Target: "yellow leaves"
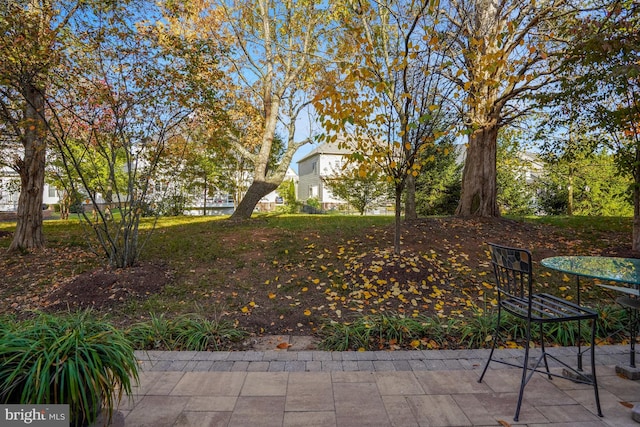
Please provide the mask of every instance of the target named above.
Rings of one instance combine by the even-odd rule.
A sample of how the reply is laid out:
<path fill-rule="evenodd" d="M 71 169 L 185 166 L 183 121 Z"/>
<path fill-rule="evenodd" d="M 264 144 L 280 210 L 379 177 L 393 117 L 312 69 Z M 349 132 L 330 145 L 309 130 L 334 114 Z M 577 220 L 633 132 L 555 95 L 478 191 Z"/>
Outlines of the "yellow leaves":
<path fill-rule="evenodd" d="M 471 87 L 472 84 L 471 81 L 468 81 L 464 83 L 464 90 L 468 91 Z"/>
<path fill-rule="evenodd" d="M 569 282 L 570 280 L 570 278 L 565 274 L 563 274 L 562 281 L 565 282 Z"/>
<path fill-rule="evenodd" d="M 484 44 L 484 40 L 482 39 L 477 39 L 472 37 L 469 41 L 471 47 L 478 47 L 483 45 Z"/>
<path fill-rule="evenodd" d="M 276 298 L 276 294 L 272 292 L 268 294 L 268 298 L 270 299 L 274 299 Z"/>
<path fill-rule="evenodd" d="M 311 315 L 311 311 L 309 309 L 305 309 L 303 313 L 305 316 L 309 316 Z"/>

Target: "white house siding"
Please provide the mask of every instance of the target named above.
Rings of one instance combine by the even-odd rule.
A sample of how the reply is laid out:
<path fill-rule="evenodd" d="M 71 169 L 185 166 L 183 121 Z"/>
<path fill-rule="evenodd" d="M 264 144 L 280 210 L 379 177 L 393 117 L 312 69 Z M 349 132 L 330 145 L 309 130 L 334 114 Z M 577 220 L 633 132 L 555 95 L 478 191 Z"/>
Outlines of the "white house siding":
<path fill-rule="evenodd" d="M 20 179 L 18 173 L 9 168 L 0 169 L 0 211 L 9 212 L 13 212 L 17 211 L 18 203 L 20 192 Z M 59 202 L 59 192 L 55 187 L 45 183 L 43 193 L 43 204 L 52 205 Z"/>
<path fill-rule="evenodd" d="M 13 212 L 17 210 L 17 207 L 19 195 L 19 191 L 12 191 L 15 189 L 19 189 L 20 181 L 18 173 L 8 168 L 0 169 L 0 211 L 4 211 Z"/>
<path fill-rule="evenodd" d="M 298 199 L 303 202 L 311 198 L 317 198 L 320 203 L 322 209 L 330 209 L 340 205 L 344 205 L 346 202 L 338 198 L 334 197 L 330 189 L 325 186 L 324 179 L 341 172 L 342 165 L 346 162 L 345 156 L 350 154 L 350 150 L 344 148 L 338 147 L 338 142 L 326 143 L 319 146 L 298 162 L 299 183 L 298 188 Z"/>

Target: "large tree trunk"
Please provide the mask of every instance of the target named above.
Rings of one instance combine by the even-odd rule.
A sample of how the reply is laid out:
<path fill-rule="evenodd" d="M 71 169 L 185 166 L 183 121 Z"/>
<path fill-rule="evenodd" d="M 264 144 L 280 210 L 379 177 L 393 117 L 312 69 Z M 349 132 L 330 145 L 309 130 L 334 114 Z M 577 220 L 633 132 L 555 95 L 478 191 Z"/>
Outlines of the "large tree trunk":
<path fill-rule="evenodd" d="M 42 211 L 46 153 L 46 137 L 44 119 L 44 93 L 32 85 L 27 85 L 24 95 L 27 101 L 27 105 L 25 109 L 25 119 L 26 127 L 23 140 L 24 148 L 24 154 L 22 159 L 17 161 L 16 168 L 21 178 L 21 190 L 18 203 L 16 228 L 9 251 L 36 249 L 44 247 L 44 237 L 42 228 L 43 218 Z"/>
<path fill-rule="evenodd" d="M 235 210 L 231 217 L 232 220 L 242 220 L 249 219 L 259 201 L 265 196 L 276 189 L 278 185 L 273 183 L 262 181 L 253 181 L 238 206 Z"/>
<path fill-rule="evenodd" d="M 470 134 L 463 173 L 461 196 L 456 212 L 457 216 L 467 217 L 471 216 L 482 217 L 496 217 L 500 215 L 497 202 L 496 164 L 498 125 L 492 125 L 475 130 Z"/>

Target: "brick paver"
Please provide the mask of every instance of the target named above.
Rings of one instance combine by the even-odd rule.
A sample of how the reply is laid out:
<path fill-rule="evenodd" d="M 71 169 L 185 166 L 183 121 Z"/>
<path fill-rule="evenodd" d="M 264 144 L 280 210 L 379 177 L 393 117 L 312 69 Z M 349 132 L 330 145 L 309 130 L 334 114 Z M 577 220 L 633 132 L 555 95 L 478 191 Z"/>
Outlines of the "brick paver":
<path fill-rule="evenodd" d="M 268 351 L 235 352 L 136 352 L 141 365 L 140 385 L 134 389 L 133 400 L 121 402 L 120 409 L 127 427 L 148 426 L 398 426 L 470 426 L 512 425 L 521 371 L 493 363 L 482 384 L 477 382 L 488 354 L 486 350 L 445 350 L 378 352 Z M 629 346 L 602 346 L 596 348 L 597 375 L 604 418 L 597 417 L 592 387 L 557 378 L 549 380 L 543 375 L 533 375 L 525 390 L 519 425 L 538 426 L 621 426 L 640 427 L 632 418 L 633 405 L 640 405 L 640 382 L 622 378 L 615 373 L 615 365 L 628 362 Z M 497 350 L 499 358 L 521 361 L 522 351 Z M 557 349 L 570 362 L 574 347 Z"/>

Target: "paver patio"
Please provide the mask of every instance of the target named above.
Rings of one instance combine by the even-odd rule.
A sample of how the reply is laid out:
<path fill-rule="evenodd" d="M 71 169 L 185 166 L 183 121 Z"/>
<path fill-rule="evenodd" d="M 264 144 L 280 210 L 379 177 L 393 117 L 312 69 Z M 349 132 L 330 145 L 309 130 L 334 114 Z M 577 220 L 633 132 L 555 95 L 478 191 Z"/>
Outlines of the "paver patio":
<path fill-rule="evenodd" d="M 527 385 L 519 423 L 512 422 L 521 371 L 493 363 L 482 384 L 477 382 L 487 354 L 485 350 L 365 352 L 277 351 L 219 352 L 137 352 L 141 367 L 140 382 L 131 401 L 123 401 L 120 408 L 127 427 L 148 426 L 487 426 L 506 425 L 553 426 L 640 426 L 632 417 L 632 405 L 640 405 L 640 381 L 631 381 L 615 374 L 615 365 L 628 362 L 629 346 L 601 346 L 596 349 L 597 373 L 604 419 L 595 415 L 595 405 L 592 387 L 557 378 L 551 381 L 542 375 L 535 375 Z M 522 352 L 517 350 L 498 350 L 503 359 L 517 359 Z M 572 348 L 558 348 L 556 353 L 572 359 Z"/>

